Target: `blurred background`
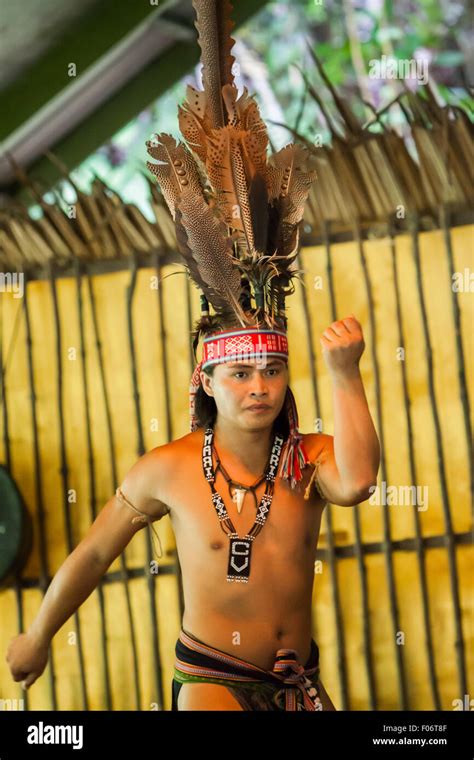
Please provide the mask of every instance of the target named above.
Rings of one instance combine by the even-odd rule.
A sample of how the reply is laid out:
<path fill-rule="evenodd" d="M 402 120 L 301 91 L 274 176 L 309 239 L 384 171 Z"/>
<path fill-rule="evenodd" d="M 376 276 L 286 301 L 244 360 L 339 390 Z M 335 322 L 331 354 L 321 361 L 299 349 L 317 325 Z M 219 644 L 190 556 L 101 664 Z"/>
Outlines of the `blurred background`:
<path fill-rule="evenodd" d="M 304 143 L 317 159 L 318 173 L 301 228 L 301 281 L 289 302 L 290 382 L 298 404 L 301 431 L 333 433 L 331 384 L 320 354 L 319 335 L 331 321 L 353 312 L 362 323 L 367 345 L 361 366 L 369 404 L 383 449 L 378 485 L 397 489 L 393 503 L 365 503 L 349 510 L 330 505 L 325 511 L 315 570 L 314 635 L 320 647 L 322 680 L 338 710 L 466 710 L 473 687 L 472 418 L 473 359 L 472 24 L 467 5 L 443 0 L 334 2 L 239 0 L 234 10 L 235 83 L 256 96 L 274 151 L 295 140 Z M 146 141 L 157 131 L 179 136 L 177 109 L 190 85 L 201 88 L 199 54 L 191 0 L 137 2 L 129 0 L 26 0 L 20 5 L 0 0 L 0 394 L 0 651 L 33 620 L 49 582 L 139 455 L 188 432 L 188 384 L 194 366 L 189 333 L 199 313 L 199 294 L 185 276 L 168 211 L 147 167 Z M 157 526 L 165 552 L 158 568 L 153 565 L 149 535 L 140 532 L 109 570 L 97 590 L 54 637 L 48 669 L 27 694 L 11 680 L 4 657 L 0 657 L 0 704 L 3 709 L 170 709 L 174 648 L 183 609 L 180 569 L 171 523 L 166 517 Z M 428 496 L 424 503 L 403 499 L 415 486 Z"/>

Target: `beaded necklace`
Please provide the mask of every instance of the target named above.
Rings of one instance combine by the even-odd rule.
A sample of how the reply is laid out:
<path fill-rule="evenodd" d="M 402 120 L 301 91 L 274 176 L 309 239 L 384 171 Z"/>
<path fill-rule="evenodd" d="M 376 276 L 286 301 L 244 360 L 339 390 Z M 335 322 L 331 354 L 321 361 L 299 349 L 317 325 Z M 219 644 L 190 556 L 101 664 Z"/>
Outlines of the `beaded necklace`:
<path fill-rule="evenodd" d="M 227 577 L 227 582 L 248 582 L 250 573 L 251 553 L 252 543 L 265 524 L 272 502 L 275 478 L 277 473 L 284 440 L 283 436 L 278 433 L 274 434 L 271 452 L 264 475 L 266 483 L 265 490 L 258 507 L 255 521 L 250 531 L 243 537 L 239 536 L 228 513 L 222 498 L 215 488 L 215 477 L 218 467 L 214 470 L 212 457 L 214 432 L 213 427 L 205 429 L 202 452 L 202 461 L 204 476 L 210 485 L 212 501 L 218 517 L 221 528 L 228 536 L 230 541 Z"/>
<path fill-rule="evenodd" d="M 250 491 L 254 499 L 256 509 L 258 509 L 258 503 L 256 490 L 265 479 L 265 473 L 260 477 L 251 485 L 247 486 L 231 478 L 224 467 L 219 456 L 215 443 L 213 449 L 217 463 L 215 473 L 220 470 L 228 485 L 229 496 L 231 497 L 232 501 L 236 503 L 237 509 L 239 514 L 241 513 L 244 499 L 247 492 Z"/>

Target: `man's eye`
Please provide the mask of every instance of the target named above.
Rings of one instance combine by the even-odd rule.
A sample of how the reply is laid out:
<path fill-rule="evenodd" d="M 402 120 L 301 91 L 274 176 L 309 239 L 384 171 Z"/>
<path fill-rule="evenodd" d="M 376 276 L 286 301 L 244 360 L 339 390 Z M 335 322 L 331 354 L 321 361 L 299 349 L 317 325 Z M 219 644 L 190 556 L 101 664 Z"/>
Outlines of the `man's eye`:
<path fill-rule="evenodd" d="M 234 376 L 245 374 L 247 374 L 243 371 L 238 371 L 240 372 L 234 373 Z"/>

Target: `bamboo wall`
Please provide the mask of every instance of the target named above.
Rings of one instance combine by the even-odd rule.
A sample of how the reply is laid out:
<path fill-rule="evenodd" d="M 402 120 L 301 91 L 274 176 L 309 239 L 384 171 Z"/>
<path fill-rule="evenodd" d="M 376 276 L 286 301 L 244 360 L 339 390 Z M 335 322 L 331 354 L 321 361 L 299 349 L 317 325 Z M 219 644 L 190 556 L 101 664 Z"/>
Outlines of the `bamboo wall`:
<path fill-rule="evenodd" d="M 429 486 L 429 508 L 363 504 L 353 509 L 331 506 L 326 510 L 318 552 L 322 571 L 316 573 L 314 591 L 314 635 L 320 647 L 322 680 L 338 709 L 453 709 L 453 701 L 473 691 L 473 569 L 469 423 L 474 373 L 472 343 L 472 292 L 453 293 L 450 274 L 472 267 L 472 226 L 333 244 L 329 242 L 302 250 L 303 283 L 289 301 L 290 381 L 298 403 L 301 431 L 311 432 L 320 418 L 325 433 L 333 433 L 331 384 L 320 354 L 319 334 L 333 320 L 353 312 L 362 323 L 367 346 L 360 366 L 383 454 L 379 483 Z M 181 266 L 136 268 L 132 258 L 129 270 L 89 276 L 78 268 L 75 277 L 59 278 L 51 267 L 44 278 L 29 281 L 23 300 L 2 292 L 3 407 L 0 460 L 10 468 L 34 520 L 34 549 L 19 579 L 0 593 L 0 652 L 5 652 L 10 639 L 33 620 L 49 581 L 140 453 L 188 432 L 188 386 L 193 364 L 188 335 L 198 311 L 198 292 L 187 283 Z M 179 630 L 182 604 L 174 538 L 168 516 L 156 524 L 165 551 L 156 575 L 148 573 L 151 551 L 148 532 L 140 531 L 91 596 L 55 636 L 48 670 L 26 694 L 11 680 L 3 654 L 0 658 L 0 699 L 24 698 L 26 709 L 170 709 L 174 646 Z M 399 346 L 405 348 L 405 360 L 399 360 Z"/>

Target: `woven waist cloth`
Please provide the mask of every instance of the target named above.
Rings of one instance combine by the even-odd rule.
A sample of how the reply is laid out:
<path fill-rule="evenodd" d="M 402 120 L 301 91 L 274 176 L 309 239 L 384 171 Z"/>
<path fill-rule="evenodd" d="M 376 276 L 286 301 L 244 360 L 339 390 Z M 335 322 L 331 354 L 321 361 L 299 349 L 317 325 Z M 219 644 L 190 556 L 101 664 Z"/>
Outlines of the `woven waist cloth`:
<path fill-rule="evenodd" d="M 304 666 L 299 660 L 298 653 L 295 649 L 281 648 L 276 651 L 274 664 L 270 670 L 266 670 L 230 654 L 210 646 L 181 629 L 175 648 L 176 657 L 174 670 L 172 700 L 172 710 L 177 710 L 178 694 L 183 683 L 214 683 L 226 686 L 242 707 L 247 710 L 317 711 L 322 709 L 318 690 L 319 670 L 319 649 L 315 641 L 311 638 L 311 651 L 307 662 Z"/>

